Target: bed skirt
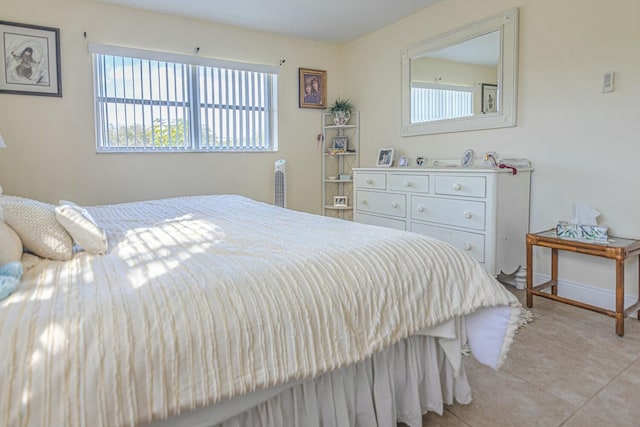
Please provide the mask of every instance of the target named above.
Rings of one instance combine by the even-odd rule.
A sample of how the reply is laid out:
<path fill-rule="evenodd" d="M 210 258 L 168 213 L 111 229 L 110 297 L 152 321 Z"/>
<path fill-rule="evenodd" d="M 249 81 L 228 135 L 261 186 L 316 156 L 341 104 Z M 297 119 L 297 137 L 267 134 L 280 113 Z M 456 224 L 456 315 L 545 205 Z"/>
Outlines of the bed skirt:
<path fill-rule="evenodd" d="M 247 409 L 241 399 L 255 400 L 256 396 L 246 396 L 185 413 L 153 425 L 191 426 L 244 427 L 248 426 L 273 427 L 296 426 L 323 427 L 362 426 L 395 427 L 398 421 L 413 427 L 422 427 L 422 414 L 432 411 L 442 414 L 444 404 L 451 404 L 455 401 L 466 404 L 471 402 L 471 392 L 462 363 L 454 367 L 440 342 L 443 338 L 415 335 L 358 363 L 291 386 L 262 402 Z M 236 415 L 230 415 L 235 409 L 229 409 L 229 405 L 235 408 Z"/>

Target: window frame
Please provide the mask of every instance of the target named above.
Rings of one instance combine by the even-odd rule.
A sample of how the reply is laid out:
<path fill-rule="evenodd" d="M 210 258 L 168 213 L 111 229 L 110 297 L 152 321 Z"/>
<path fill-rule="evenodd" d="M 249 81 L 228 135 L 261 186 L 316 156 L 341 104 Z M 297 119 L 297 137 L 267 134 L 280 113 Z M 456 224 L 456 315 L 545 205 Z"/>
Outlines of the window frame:
<path fill-rule="evenodd" d="M 87 50 L 92 54 L 95 137 L 96 153 L 128 153 L 137 152 L 160 153 L 217 153 L 224 152 L 247 153 L 278 152 L 278 125 L 277 84 L 280 67 L 267 65 L 240 62 L 132 48 L 90 43 Z M 188 144 L 184 147 L 171 146 L 167 147 L 145 146 L 106 146 L 102 132 L 106 122 L 102 120 L 102 115 L 100 110 L 103 106 L 99 90 L 103 82 L 99 73 L 98 55 L 104 55 L 146 61 L 158 61 L 179 64 L 186 67 L 188 78 L 185 102 L 180 101 L 183 107 L 188 106 L 187 114 L 189 121 L 188 131 L 189 135 Z M 264 126 L 266 143 L 256 146 L 252 141 L 247 145 L 236 144 L 231 146 L 219 147 L 206 144 L 205 139 L 201 137 L 202 128 L 201 124 L 202 108 L 211 108 L 211 102 L 201 101 L 200 94 L 199 70 L 214 70 L 218 69 L 228 72 L 254 72 L 267 74 L 265 81 L 264 111 L 265 115 Z M 226 107 L 235 108 L 241 105 L 229 103 Z M 135 100 L 145 105 L 145 99 L 141 97 Z"/>

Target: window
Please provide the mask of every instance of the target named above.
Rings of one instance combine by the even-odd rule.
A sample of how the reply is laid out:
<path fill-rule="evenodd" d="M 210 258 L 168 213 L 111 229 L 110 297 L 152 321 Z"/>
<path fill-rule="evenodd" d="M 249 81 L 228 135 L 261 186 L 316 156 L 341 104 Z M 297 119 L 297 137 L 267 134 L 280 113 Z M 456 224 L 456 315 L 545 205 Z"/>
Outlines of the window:
<path fill-rule="evenodd" d="M 97 152 L 236 152 L 277 151 L 277 67 L 242 63 L 93 44 L 89 48 L 93 55 L 96 128 Z"/>
<path fill-rule="evenodd" d="M 474 99 L 473 96 L 473 88 L 469 87 L 438 84 L 417 83 L 413 83 L 411 89 L 411 123 L 416 123 L 472 116 Z"/>

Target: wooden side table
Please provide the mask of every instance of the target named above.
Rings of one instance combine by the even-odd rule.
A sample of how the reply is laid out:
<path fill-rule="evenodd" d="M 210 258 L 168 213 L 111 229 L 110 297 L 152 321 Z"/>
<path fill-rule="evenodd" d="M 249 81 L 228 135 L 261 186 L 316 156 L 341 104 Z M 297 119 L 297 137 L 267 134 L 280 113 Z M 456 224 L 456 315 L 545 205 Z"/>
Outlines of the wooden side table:
<path fill-rule="evenodd" d="M 616 333 L 619 337 L 624 335 L 624 317 L 640 308 L 640 240 L 627 239 L 609 236 L 609 242 L 601 243 L 572 240 L 557 237 L 555 229 L 542 232 L 536 233 L 528 233 L 526 237 L 527 278 L 526 297 L 526 304 L 529 309 L 533 306 L 533 295 L 539 296 L 613 317 L 616 321 Z M 613 311 L 559 296 L 557 291 L 558 283 L 558 250 L 562 250 L 613 259 L 616 263 L 616 309 Z M 624 281 L 625 259 L 639 255 L 639 273 L 638 298 L 634 304 L 624 309 Z M 533 287 L 533 246 L 538 246 L 551 248 L 551 280 Z M 551 287 L 551 293 L 543 292 L 543 290 Z M 637 316 L 640 321 L 640 311 Z"/>

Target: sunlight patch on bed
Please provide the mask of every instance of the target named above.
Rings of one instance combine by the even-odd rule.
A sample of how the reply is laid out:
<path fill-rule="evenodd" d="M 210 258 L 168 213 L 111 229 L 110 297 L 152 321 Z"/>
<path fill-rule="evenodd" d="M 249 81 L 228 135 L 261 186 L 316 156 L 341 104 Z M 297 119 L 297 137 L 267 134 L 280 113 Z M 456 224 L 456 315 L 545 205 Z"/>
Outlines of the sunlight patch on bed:
<path fill-rule="evenodd" d="M 153 227 L 136 228 L 128 231 L 125 236 L 129 244 L 125 245 L 119 254 L 127 263 L 131 271 L 130 276 L 133 288 L 138 288 L 147 284 L 149 280 L 162 276 L 177 268 L 195 255 L 210 252 L 211 248 L 225 240 L 226 236 L 221 227 L 210 221 L 195 219 L 190 215 L 169 219 Z"/>
<path fill-rule="evenodd" d="M 64 350 L 68 343 L 66 336 L 64 332 L 63 328 L 56 324 L 51 324 L 46 328 L 40 336 L 39 341 L 42 346 L 48 349 L 48 353 L 52 355 Z"/>

